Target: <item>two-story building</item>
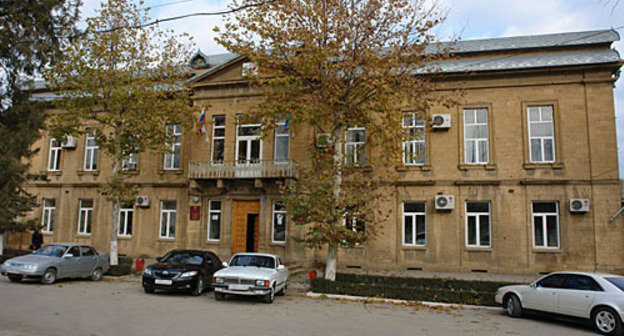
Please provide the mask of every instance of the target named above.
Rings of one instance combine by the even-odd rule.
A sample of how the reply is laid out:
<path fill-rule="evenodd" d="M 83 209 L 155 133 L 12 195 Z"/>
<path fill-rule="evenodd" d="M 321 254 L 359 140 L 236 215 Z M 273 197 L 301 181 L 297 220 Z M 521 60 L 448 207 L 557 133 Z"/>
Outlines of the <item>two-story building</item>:
<path fill-rule="evenodd" d="M 608 220 L 621 207 L 613 91 L 622 61 L 610 44 L 620 39 L 616 31 L 606 30 L 464 41 L 454 46 L 456 59 L 440 63 L 443 76 L 435 83 L 440 94 L 462 87 L 465 91 L 461 104 L 452 108 L 436 107 L 423 119 L 406 116 L 403 127 L 426 135 L 402 144 L 406 154 L 403 165 L 397 168 L 398 179 L 384 187 L 389 197 L 383 207 L 384 219 L 364 226 L 376 225 L 377 238 L 354 248 L 339 250 L 339 267 L 369 270 L 409 270 L 530 274 L 560 269 L 573 269 L 624 272 L 623 220 Z M 310 265 L 314 261 L 324 261 L 324 250 L 309 250 L 292 239 L 304 229 L 288 219 L 280 201 L 279 184 L 296 178 L 319 131 L 305 126 L 282 122 L 272 136 L 261 138 L 255 132 L 262 124 L 239 124 L 237 117 L 263 98 L 260 93 L 251 89 L 241 75 L 247 68 L 245 57 L 232 54 L 208 55 L 197 53 L 190 62 L 197 74 L 190 80 L 195 104 L 206 108 L 207 130 L 199 135 L 175 125 L 162 125 L 180 136 L 171 144 L 173 152 L 165 155 L 143 153 L 127 159 L 124 165 L 130 181 L 141 187 L 137 204 L 120 209 L 119 252 L 132 256 L 158 256 L 173 248 L 196 248 L 213 250 L 223 258 L 239 251 L 259 251 L 280 254 L 284 259 Z M 72 241 L 92 244 L 100 250 L 108 251 L 111 204 L 96 192 L 109 173 L 109 159 L 99 154 L 95 140 L 88 135 L 65 144 L 45 136 L 35 145 L 42 150 L 32 161 L 33 172 L 47 174 L 49 181 L 34 181 L 29 187 L 39 198 L 42 207 L 33 214 L 41 218 L 46 241 Z M 347 146 L 364 146 L 365 129 L 349 129 Z M 35 99 L 50 100 L 55 97 L 42 86 L 34 92 Z M 13 234 L 12 245 L 21 236 Z"/>

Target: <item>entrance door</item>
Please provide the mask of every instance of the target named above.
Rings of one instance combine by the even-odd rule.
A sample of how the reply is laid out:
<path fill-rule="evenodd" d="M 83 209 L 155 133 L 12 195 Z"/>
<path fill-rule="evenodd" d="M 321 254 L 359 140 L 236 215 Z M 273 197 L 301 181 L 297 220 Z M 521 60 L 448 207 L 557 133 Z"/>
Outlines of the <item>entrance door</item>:
<path fill-rule="evenodd" d="M 260 203 L 256 200 L 235 200 L 233 203 L 232 226 L 232 233 L 231 248 L 232 254 L 240 252 L 254 252 L 258 250 L 258 240 L 259 218 Z"/>

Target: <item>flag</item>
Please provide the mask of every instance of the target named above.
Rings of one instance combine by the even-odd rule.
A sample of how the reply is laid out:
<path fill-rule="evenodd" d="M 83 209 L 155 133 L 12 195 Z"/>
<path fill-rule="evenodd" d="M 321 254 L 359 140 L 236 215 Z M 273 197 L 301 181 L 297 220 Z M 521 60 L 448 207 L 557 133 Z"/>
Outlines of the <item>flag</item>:
<path fill-rule="evenodd" d="M 199 139 L 201 135 L 202 132 L 206 132 L 205 127 L 205 108 L 203 108 L 199 120 L 199 125 L 197 129 L 197 138 Z"/>
<path fill-rule="evenodd" d="M 289 132 L 289 130 L 290 118 L 287 118 L 284 125 L 283 134 L 285 134 Z"/>

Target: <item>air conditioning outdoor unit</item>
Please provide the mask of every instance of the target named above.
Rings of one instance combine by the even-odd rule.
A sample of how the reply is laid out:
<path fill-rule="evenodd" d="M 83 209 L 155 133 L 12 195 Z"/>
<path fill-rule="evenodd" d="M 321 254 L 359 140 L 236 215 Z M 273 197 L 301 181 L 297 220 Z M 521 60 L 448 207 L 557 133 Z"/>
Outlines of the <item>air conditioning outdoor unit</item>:
<path fill-rule="evenodd" d="M 137 207 L 149 207 L 150 203 L 150 199 L 149 196 L 137 196 L 136 199 L 136 203 Z"/>
<path fill-rule="evenodd" d="M 65 149 L 72 149 L 76 148 L 76 138 L 75 138 L 72 136 L 67 136 L 67 137 L 66 141 L 62 142 L 61 143 L 61 147 Z"/>
<path fill-rule="evenodd" d="M 589 199 L 585 198 L 571 198 L 569 202 L 570 213 L 571 212 L 577 212 L 575 213 L 588 212 L 590 209 L 590 203 Z"/>
<path fill-rule="evenodd" d="M 316 147 L 320 148 L 324 148 L 329 146 L 332 142 L 331 139 L 331 135 L 328 133 L 320 133 L 316 135 Z"/>
<path fill-rule="evenodd" d="M 451 115 L 449 114 L 433 114 L 431 120 L 431 127 L 434 129 L 447 129 L 451 127 Z"/>
<path fill-rule="evenodd" d="M 435 208 L 438 210 L 450 210 L 454 209 L 455 205 L 455 200 L 454 195 L 436 195 L 435 198 Z"/>

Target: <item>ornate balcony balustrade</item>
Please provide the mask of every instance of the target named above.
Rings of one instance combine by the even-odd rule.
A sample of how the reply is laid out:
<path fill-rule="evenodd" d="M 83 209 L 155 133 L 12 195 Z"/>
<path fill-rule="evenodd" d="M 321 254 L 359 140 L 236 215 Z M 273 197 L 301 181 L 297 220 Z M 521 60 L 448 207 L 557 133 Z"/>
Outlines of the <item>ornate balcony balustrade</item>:
<path fill-rule="evenodd" d="M 248 179 L 271 178 L 298 178 L 298 165 L 295 161 L 291 160 L 283 162 L 276 162 L 272 160 L 264 160 L 242 161 L 235 161 L 214 162 L 206 161 L 191 161 L 189 164 L 189 179 Z"/>

